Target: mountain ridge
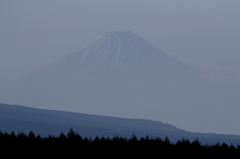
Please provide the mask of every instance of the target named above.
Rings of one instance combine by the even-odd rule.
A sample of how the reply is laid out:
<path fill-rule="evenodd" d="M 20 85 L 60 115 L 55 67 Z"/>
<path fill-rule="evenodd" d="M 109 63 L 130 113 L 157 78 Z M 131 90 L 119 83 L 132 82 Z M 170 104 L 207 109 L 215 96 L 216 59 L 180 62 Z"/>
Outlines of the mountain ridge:
<path fill-rule="evenodd" d="M 195 133 L 186 131 L 178 128 L 170 124 L 163 123 L 160 121 L 155 121 L 143 119 L 131 119 L 115 117 L 92 115 L 80 113 L 68 112 L 52 110 L 39 109 L 16 105 L 12 105 L 0 103 L 0 131 L 9 133 L 13 131 L 16 133 L 20 132 L 27 133 L 31 131 L 42 136 L 46 136 L 51 135 L 58 136 L 62 132 L 67 133 L 71 127 L 76 131 L 83 137 L 89 137 L 93 138 L 97 136 L 102 137 L 112 137 L 117 135 L 123 137 L 130 137 L 134 133 L 138 138 L 147 136 L 152 137 L 159 137 L 163 139 L 167 136 L 169 137 L 171 142 L 175 142 L 183 138 L 187 138 L 191 141 L 197 138 L 203 144 L 207 143 L 208 144 L 222 143 L 224 142 L 228 144 L 238 145 L 240 141 L 240 135 L 228 135 L 209 133 Z"/>

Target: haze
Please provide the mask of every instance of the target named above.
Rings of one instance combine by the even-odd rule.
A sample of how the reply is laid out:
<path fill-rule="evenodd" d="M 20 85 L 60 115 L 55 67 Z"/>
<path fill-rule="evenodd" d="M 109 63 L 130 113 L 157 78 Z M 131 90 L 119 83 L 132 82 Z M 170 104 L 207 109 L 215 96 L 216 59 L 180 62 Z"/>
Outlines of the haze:
<path fill-rule="evenodd" d="M 118 1 L 104 0 L 100 1 L 94 0 L 90 1 L 84 0 L 80 1 L 48 0 L 35 1 L 29 0 L 13 1 L 3 0 L 0 3 L 0 22 L 0 86 L 21 78 L 26 76 L 66 56 L 70 53 L 80 49 L 85 45 L 104 33 L 110 31 L 126 31 L 130 30 L 165 52 L 180 60 L 188 63 L 194 67 L 204 69 L 207 73 L 202 77 L 207 79 L 211 82 L 222 82 L 232 85 L 226 88 L 233 98 L 221 105 L 215 105 L 212 109 L 205 107 L 206 115 L 203 120 L 189 125 L 186 121 L 192 119 L 184 119 L 174 118 L 175 114 L 171 114 L 171 118 L 164 117 L 157 120 L 172 124 L 180 128 L 191 131 L 223 133 L 240 134 L 240 130 L 237 126 L 239 119 L 239 93 L 240 66 L 239 62 L 240 56 L 240 31 L 239 10 L 240 2 L 237 0 L 225 1 L 227 0 L 214 0 L 210 1 L 204 0 L 199 1 L 183 0 L 184 1 L 152 0 L 147 1 L 141 0 L 124 0 Z M 213 114 L 214 110 L 218 112 L 216 116 L 207 116 Z M 227 103 L 231 103 L 231 107 L 227 107 Z M 173 111 L 177 114 L 177 110 Z"/>

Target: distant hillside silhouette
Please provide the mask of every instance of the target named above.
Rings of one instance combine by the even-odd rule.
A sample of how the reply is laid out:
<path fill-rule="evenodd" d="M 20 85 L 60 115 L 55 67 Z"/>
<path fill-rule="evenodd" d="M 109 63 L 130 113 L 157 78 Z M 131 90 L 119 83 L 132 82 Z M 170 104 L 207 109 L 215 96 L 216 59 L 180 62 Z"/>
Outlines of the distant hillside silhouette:
<path fill-rule="evenodd" d="M 139 119 L 132 119 L 101 116 L 92 115 L 59 111 L 37 109 L 26 107 L 14 105 L 0 104 L 0 131 L 5 132 L 11 133 L 13 131 L 16 133 L 20 132 L 27 133 L 32 131 L 36 134 L 43 136 L 53 135 L 58 136 L 60 132 L 67 133 L 71 127 L 83 137 L 89 137 L 94 138 L 95 136 L 104 137 L 112 137 L 116 135 L 120 137 L 131 137 L 133 133 L 139 138 L 147 136 L 152 137 L 156 137 L 165 138 L 167 135 L 173 143 L 180 139 L 184 138 L 188 139 L 192 141 L 198 138 L 200 142 L 204 143 L 213 144 L 219 142 L 220 144 L 224 142 L 228 144 L 238 145 L 240 142 L 240 136 L 232 135 L 211 134 L 197 133 L 193 133 L 182 130 L 174 126 L 169 124 L 165 124 L 159 121 L 155 121 Z"/>

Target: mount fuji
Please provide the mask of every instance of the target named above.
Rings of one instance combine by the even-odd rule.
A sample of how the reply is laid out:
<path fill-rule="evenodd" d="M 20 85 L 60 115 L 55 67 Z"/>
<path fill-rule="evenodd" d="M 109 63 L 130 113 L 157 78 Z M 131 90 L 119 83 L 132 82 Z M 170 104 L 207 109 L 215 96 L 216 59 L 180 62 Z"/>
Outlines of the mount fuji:
<path fill-rule="evenodd" d="M 111 31 L 104 34 L 87 45 L 85 46 L 79 51 L 72 53 L 68 56 L 58 61 L 46 68 L 47 69 L 52 69 L 66 70 L 71 72 L 74 70 L 78 72 L 85 72 L 89 73 L 91 72 L 98 73 L 96 72 L 107 73 L 121 73 L 141 71 L 142 72 L 152 70 L 159 72 L 160 71 L 164 71 L 161 73 L 166 73 L 166 72 L 175 74 L 179 72 L 189 74 L 190 70 L 193 71 L 190 67 L 169 55 L 165 53 L 130 31 L 122 32 L 115 32 Z"/>
<path fill-rule="evenodd" d="M 1 89 L 0 102 L 5 103 L 23 105 L 37 108 L 70 111 L 92 114 L 112 116 L 138 118 L 148 118 L 157 120 L 170 118 L 169 114 L 182 113 L 193 104 L 190 98 L 196 94 L 196 80 L 198 76 L 198 71 L 186 64 L 165 53 L 130 31 L 124 32 L 107 32 L 84 47 L 80 50 L 72 53 L 66 57 L 16 82 Z"/>
<path fill-rule="evenodd" d="M 169 63 L 170 65 L 178 63 L 180 65 L 178 61 L 169 55 L 163 52 L 149 43 L 130 31 L 125 32 L 108 32 L 101 36 L 84 47 L 78 52 L 73 53 L 65 58 L 63 60 L 59 61 L 59 65 L 63 65 L 63 63 L 74 66 L 79 68 L 77 69 L 94 69 L 100 71 L 100 70 L 115 71 L 122 71 L 126 70 L 138 69 L 142 67 L 146 67 L 150 65 L 152 66 L 161 64 L 163 66 Z"/>

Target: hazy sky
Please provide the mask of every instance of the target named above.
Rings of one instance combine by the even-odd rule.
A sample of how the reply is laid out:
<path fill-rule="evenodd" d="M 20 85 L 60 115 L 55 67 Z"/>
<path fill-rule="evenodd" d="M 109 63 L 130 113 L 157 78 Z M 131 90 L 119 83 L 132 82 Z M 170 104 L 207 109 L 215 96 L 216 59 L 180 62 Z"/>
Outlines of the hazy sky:
<path fill-rule="evenodd" d="M 130 30 L 165 52 L 181 60 L 202 68 L 208 69 L 210 73 L 217 71 L 214 77 L 219 78 L 234 79 L 240 86 L 240 8 L 240 0 L 131 0 L 0 0 L 0 86 L 10 81 L 18 79 L 44 67 L 82 48 L 82 47 L 106 32 L 113 31 L 126 31 Z M 229 108 L 223 107 L 217 111 L 227 114 L 225 117 L 233 117 L 228 123 L 238 118 L 238 107 L 232 108 L 228 115 Z M 223 129 L 219 124 L 222 129 L 216 132 L 223 133 L 230 132 L 240 134 L 240 130 L 233 125 L 227 123 Z M 239 105 L 238 95 L 235 95 L 237 101 L 235 105 Z M 218 123 L 219 115 L 212 123 Z M 232 130 L 227 131 L 222 131 L 229 126 Z"/>
<path fill-rule="evenodd" d="M 225 69 L 230 67 L 235 69 L 239 69 L 240 49 L 240 19 L 240 0 L 180 0 L 120 0 L 117 1 L 107 0 L 20 0 L 0 0 L 0 7 L 0 84 L 4 82 L 22 77 L 51 63 L 79 49 L 105 32 L 112 31 L 123 31 L 130 30 L 167 53 L 180 59 L 214 65 L 221 65 Z"/>

